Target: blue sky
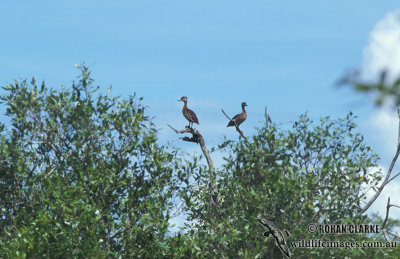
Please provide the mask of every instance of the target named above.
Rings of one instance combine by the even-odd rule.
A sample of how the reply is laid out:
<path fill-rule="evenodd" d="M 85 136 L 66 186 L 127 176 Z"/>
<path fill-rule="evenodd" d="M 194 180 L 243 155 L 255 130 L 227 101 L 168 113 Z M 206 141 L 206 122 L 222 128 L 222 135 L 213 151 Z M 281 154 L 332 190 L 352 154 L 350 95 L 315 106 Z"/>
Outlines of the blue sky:
<path fill-rule="evenodd" d="M 307 110 L 316 118 L 326 115 L 342 116 L 351 109 L 362 116 L 369 102 L 349 91 L 334 89 L 334 84 L 346 70 L 359 65 L 362 59 L 362 49 L 367 43 L 368 35 L 378 20 L 396 7 L 396 1 L 388 1 L 378 4 L 373 1 L 338 1 L 327 3 L 312 1 L 282 2 L 274 1 L 122 1 L 1 1 L 0 38 L 2 45 L 0 52 L 0 84 L 22 77 L 44 79 L 51 85 L 69 84 L 77 74 L 74 64 L 86 63 L 92 71 L 97 83 L 103 86 L 113 85 L 113 93 L 124 96 L 134 92 L 145 98 L 145 103 L 164 129 L 166 111 L 169 119 L 176 113 L 180 116 L 175 100 L 184 95 L 189 96 L 189 106 L 198 113 L 201 125 L 224 118 L 219 108 L 223 108 L 232 115 L 240 111 L 240 102 L 247 101 L 249 113 L 248 130 L 263 119 L 262 113 L 266 105 L 275 120 L 284 122 L 295 119 L 299 114 Z"/>
<path fill-rule="evenodd" d="M 382 131 L 371 123 L 373 113 L 381 118 L 369 99 L 344 88 L 338 89 L 335 84 L 347 70 L 363 65 L 365 48 L 369 43 L 371 31 L 382 18 L 399 7 L 398 1 L 266 1 L 179 1 L 175 0 L 163 1 L 0 1 L 0 85 L 22 77 L 44 80 L 49 86 L 57 87 L 64 83 L 68 86 L 78 74 L 75 64 L 85 63 L 91 70 L 97 84 L 102 86 L 103 91 L 112 84 L 112 93 L 123 97 L 135 92 L 144 98 L 144 104 L 149 106 L 148 114 L 155 117 L 162 142 L 178 138 L 165 124 L 169 123 L 177 128 L 183 128 L 186 122 L 181 113 L 182 103 L 176 102 L 183 94 L 189 97 L 189 107 L 196 112 L 200 122 L 199 129 L 211 146 L 222 141 L 224 134 L 229 138 L 238 138 L 234 129 L 225 127 L 228 121 L 220 111 L 221 107 L 232 116 L 240 111 L 240 103 L 245 100 L 248 105 L 248 120 L 241 126 L 247 136 L 264 120 L 263 113 L 266 105 L 274 121 L 287 125 L 307 110 L 315 121 L 322 116 L 343 117 L 351 110 L 359 117 L 358 124 L 367 141 L 382 157 L 382 163 L 387 165 L 395 148 L 387 146 L 381 138 Z M 175 140 L 174 144 L 188 150 L 197 150 L 195 146 Z M 394 128 L 390 136 L 397 134 Z"/>
<path fill-rule="evenodd" d="M 323 108 L 332 91 L 328 89 L 340 76 L 345 69 L 359 64 L 361 60 L 361 51 L 374 24 L 395 6 L 395 1 L 384 4 L 368 5 L 365 1 L 339 2 L 328 4 L 305 1 L 278 4 L 261 1 L 221 1 L 202 1 L 196 4 L 189 1 L 94 1 L 40 1 L 20 3 L 4 1 L 0 4 L 1 12 L 1 80 L 6 81 L 21 75 L 43 77 L 49 82 L 57 84 L 70 80 L 76 73 L 73 64 L 84 62 L 92 69 L 99 84 L 112 84 L 118 93 L 127 94 L 136 91 L 150 102 L 167 102 L 169 96 L 180 96 L 183 92 L 194 98 L 208 98 L 238 101 L 244 95 L 250 102 L 282 103 L 281 107 L 291 111 L 292 102 L 297 102 L 298 110 L 321 108 L 327 112 L 331 110 Z M 309 94 L 316 91 L 318 98 Z M 338 102 L 332 100 L 328 104 L 333 105 Z M 299 96 L 306 101 L 299 103 Z M 237 92 L 229 89 L 238 88 Z M 338 96 L 346 94 L 338 92 Z"/>

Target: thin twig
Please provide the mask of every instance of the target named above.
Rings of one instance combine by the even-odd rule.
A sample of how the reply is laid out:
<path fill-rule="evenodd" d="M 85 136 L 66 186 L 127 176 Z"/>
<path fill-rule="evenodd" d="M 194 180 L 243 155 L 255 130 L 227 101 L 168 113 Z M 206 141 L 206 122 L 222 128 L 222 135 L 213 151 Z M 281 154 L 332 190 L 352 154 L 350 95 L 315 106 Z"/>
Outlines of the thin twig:
<path fill-rule="evenodd" d="M 388 220 L 390 205 L 390 195 L 388 198 L 386 209 L 387 208 L 386 212 L 386 216 L 384 220 L 382 225 L 382 229 L 384 229 L 387 221 Z"/>
<path fill-rule="evenodd" d="M 398 173 L 388 180 L 388 183 L 395 179 L 396 177 L 400 175 L 400 172 Z"/>
<path fill-rule="evenodd" d="M 180 130 L 182 131 L 177 130 L 171 126 L 172 125 L 167 124 L 169 127 L 177 133 L 184 133 L 189 132 L 189 128 L 185 128 L 185 130 Z"/>
<path fill-rule="evenodd" d="M 392 242 L 396 240 L 396 238 L 400 237 L 399 236 L 397 232 L 396 233 L 392 233 L 386 230 L 386 234 L 387 233 L 393 236 Z"/>
<path fill-rule="evenodd" d="M 386 241 L 389 242 L 389 239 L 387 235 L 386 236 L 386 231 L 385 230 L 381 231 L 383 232 L 383 235 Z"/>
<path fill-rule="evenodd" d="M 382 225 L 382 231 L 386 241 L 388 242 L 390 241 L 386 234 L 387 233 L 393 236 L 394 236 L 393 241 L 399 236 L 396 234 L 391 233 L 385 229 L 386 224 L 389 217 L 389 213 L 390 207 L 395 207 L 400 208 L 400 206 L 394 204 L 390 204 L 390 197 L 389 195 L 386 209 L 386 215 Z"/>

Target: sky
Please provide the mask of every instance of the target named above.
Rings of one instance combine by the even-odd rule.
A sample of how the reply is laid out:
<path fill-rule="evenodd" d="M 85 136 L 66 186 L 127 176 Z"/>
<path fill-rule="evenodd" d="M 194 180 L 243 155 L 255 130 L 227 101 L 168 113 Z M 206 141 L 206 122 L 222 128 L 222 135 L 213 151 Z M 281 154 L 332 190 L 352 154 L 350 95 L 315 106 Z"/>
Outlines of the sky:
<path fill-rule="evenodd" d="M 145 98 L 143 102 L 148 108 L 148 115 L 153 116 L 160 133 L 160 142 L 172 141 L 174 145 L 190 152 L 201 153 L 197 146 L 177 140 L 178 136 L 167 127 L 168 123 L 181 130 L 187 123 L 181 113 L 182 103 L 176 101 L 182 96 L 188 96 L 188 106 L 196 112 L 200 122 L 197 127 L 203 134 L 209 147 L 222 142 L 225 136 L 230 139 L 237 139 L 237 134 L 233 128 L 226 128 L 227 120 L 219 109 L 223 108 L 231 117 L 240 112 L 241 101 L 247 102 L 248 120 L 240 126 L 247 136 L 255 133 L 254 127 L 261 126 L 264 120 L 264 109 L 266 105 L 273 120 L 287 126 L 307 110 L 312 119 L 317 120 L 322 116 L 343 117 L 351 110 L 358 116 L 357 123 L 366 140 L 381 157 L 380 166 L 388 168 L 396 147 L 398 118 L 390 107 L 376 108 L 369 97 L 358 94 L 345 87 L 337 88 L 337 83 L 347 71 L 361 67 L 365 79 L 372 79 L 383 68 L 389 69 L 393 78 L 400 69 L 400 13 L 398 0 L 388 1 L 357 0 L 351 1 L 258 1 L 254 0 L 188 1 L 180 0 L 158 1 L 88 1 L 0 1 L 0 86 L 15 79 L 36 77 L 37 81 L 45 80 L 47 85 L 57 89 L 63 82 L 68 87 L 79 73 L 74 64 L 86 64 L 92 72 L 93 77 L 104 92 L 110 85 L 114 95 L 125 97 L 134 93 Z M 387 195 L 397 196 L 400 205 L 400 184 L 396 180 L 373 209 L 383 211 Z M 222 160 L 217 156 L 216 164 Z"/>

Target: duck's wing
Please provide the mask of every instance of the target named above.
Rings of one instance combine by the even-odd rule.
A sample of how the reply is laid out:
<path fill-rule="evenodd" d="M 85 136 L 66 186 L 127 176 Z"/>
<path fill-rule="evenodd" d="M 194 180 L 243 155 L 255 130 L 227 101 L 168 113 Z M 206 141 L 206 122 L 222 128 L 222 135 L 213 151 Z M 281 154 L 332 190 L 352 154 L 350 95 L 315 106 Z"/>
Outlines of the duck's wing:
<path fill-rule="evenodd" d="M 239 119 L 240 114 L 237 114 L 237 116 L 236 114 L 228 124 L 227 127 L 234 126 L 235 126 L 235 121 L 237 121 L 238 117 Z"/>
<path fill-rule="evenodd" d="M 188 117 L 187 119 L 191 122 L 198 124 L 199 124 L 198 118 L 197 117 L 195 113 L 196 112 L 191 111 L 193 110 L 187 109 L 187 113 Z"/>

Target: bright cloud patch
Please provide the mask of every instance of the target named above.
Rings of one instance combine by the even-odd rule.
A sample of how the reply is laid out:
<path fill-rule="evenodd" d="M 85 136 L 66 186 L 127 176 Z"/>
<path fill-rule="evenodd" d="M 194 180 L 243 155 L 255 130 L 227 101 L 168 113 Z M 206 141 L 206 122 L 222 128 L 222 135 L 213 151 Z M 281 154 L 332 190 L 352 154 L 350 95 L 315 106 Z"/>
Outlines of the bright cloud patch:
<path fill-rule="evenodd" d="M 398 10 L 388 14 L 380 21 L 376 24 L 370 35 L 368 45 L 364 50 L 364 58 L 362 66 L 363 77 L 368 80 L 372 80 L 377 78 L 380 72 L 384 70 L 388 70 L 388 80 L 392 81 L 396 79 L 400 76 L 400 10 Z"/>
<path fill-rule="evenodd" d="M 392 158 L 396 152 L 397 144 L 399 120 L 397 113 L 390 108 L 384 107 L 385 108 L 378 109 L 373 112 L 365 125 L 370 129 L 371 138 L 379 147 L 379 152 L 381 157 L 387 157 Z"/>
<path fill-rule="evenodd" d="M 388 83 L 392 82 L 400 77 L 400 9 L 389 13 L 383 19 L 378 22 L 370 33 L 368 45 L 364 49 L 364 59 L 361 69 L 363 79 L 368 80 L 376 81 L 382 71 L 386 69 Z M 381 156 L 393 156 L 395 151 L 397 141 L 398 119 L 397 112 L 392 109 L 392 104 L 389 100 L 382 108 L 372 113 L 367 123 L 370 130 L 373 131 L 374 140 L 381 144 L 381 150 L 385 150 Z"/>
<path fill-rule="evenodd" d="M 376 81 L 383 70 L 387 71 L 387 83 L 391 83 L 400 77 L 400 9 L 388 14 L 376 24 L 370 35 L 368 44 L 364 49 L 364 58 L 361 69 L 363 79 L 369 81 Z M 372 113 L 367 123 L 368 127 L 373 131 L 374 141 L 381 144 L 381 150 L 385 151 L 379 155 L 391 158 L 395 155 L 398 132 L 398 119 L 397 112 L 392 109 L 388 102 L 384 107 Z M 392 204 L 400 205 L 400 184 L 398 178 L 386 186 L 380 196 L 367 212 L 377 212 L 383 217 L 385 217 L 387 200 L 390 195 Z M 400 216 L 400 209 L 392 208 L 390 212 L 390 217 L 397 218 Z M 368 193 L 367 201 L 372 197 L 375 192 L 371 189 Z M 383 173 L 387 174 L 387 169 L 381 167 Z M 399 171 L 393 170 L 392 176 Z"/>
<path fill-rule="evenodd" d="M 388 13 L 385 17 L 376 24 L 369 36 L 369 42 L 364 51 L 364 58 L 362 66 L 362 74 L 364 79 L 376 81 L 380 73 L 385 69 L 388 73 L 387 80 L 392 81 L 400 77 L 400 9 L 393 12 Z M 380 155 L 388 156 L 386 155 L 393 156 L 396 148 L 398 124 L 398 117 L 396 112 L 391 109 L 390 103 L 386 103 L 383 108 L 374 112 L 368 121 L 369 127 L 374 133 L 373 135 L 381 140 L 375 139 L 373 140 L 380 142 L 385 152 Z"/>

